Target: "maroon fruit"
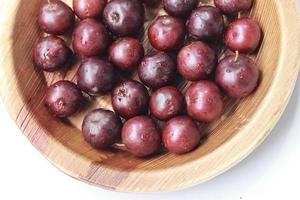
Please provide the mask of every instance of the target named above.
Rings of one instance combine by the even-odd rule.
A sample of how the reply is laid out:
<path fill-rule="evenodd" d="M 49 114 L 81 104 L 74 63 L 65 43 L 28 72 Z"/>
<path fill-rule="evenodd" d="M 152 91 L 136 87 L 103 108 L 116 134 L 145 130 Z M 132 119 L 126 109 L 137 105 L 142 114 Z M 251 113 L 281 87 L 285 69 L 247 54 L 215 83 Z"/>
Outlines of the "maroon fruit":
<path fill-rule="evenodd" d="M 220 117 L 221 113 L 222 113 L 223 105 L 222 97 L 219 89 L 213 82 L 209 81 L 198 81 L 200 82 L 193 83 L 188 89 L 186 93 L 186 95 L 187 111 L 189 116 L 196 120 L 204 122 L 210 122 Z"/>
<path fill-rule="evenodd" d="M 106 6 L 103 13 L 103 19 L 104 21 L 107 25 L 110 30 L 110 31 L 119 36 L 129 36 L 136 35 L 142 27 L 144 22 L 144 17 L 145 19 L 144 12 L 145 12 L 143 4 L 138 0 L 111 0 Z"/>
<path fill-rule="evenodd" d="M 146 116 L 137 116 L 127 121 L 124 125 L 122 131 L 122 141 L 125 145 L 130 153 L 131 153 L 136 156 L 141 157 L 149 156 L 150 155 L 157 152 L 159 150 L 161 143 L 161 137 L 159 131 L 157 127 L 152 119 Z"/>
<path fill-rule="evenodd" d="M 253 1 L 254 0 L 214 0 L 214 4 L 224 13 L 229 15 L 233 15 L 238 13 L 238 12 L 247 10 L 251 8 Z"/>
<path fill-rule="evenodd" d="M 182 154 L 187 153 L 191 151 L 197 147 L 199 145 L 202 135 L 198 129 L 197 125 L 195 124 L 193 120 L 186 116 L 180 116 L 175 118 L 174 118 L 167 122 L 164 127 L 163 132 L 163 141 L 164 145 L 167 149 L 173 153 L 178 154 Z"/>
<path fill-rule="evenodd" d="M 185 106 L 185 100 L 183 95 L 175 87 L 167 86 L 157 90 L 151 95 L 150 102 L 150 111 L 153 116 L 158 119 L 164 121 L 168 120 L 180 114 L 184 110 Z"/>
<path fill-rule="evenodd" d="M 74 11 L 76 14 L 80 19 L 93 18 L 97 18 L 101 17 L 105 6 L 107 2 L 107 0 L 73 0 L 73 7 Z"/>
<path fill-rule="evenodd" d="M 211 6 L 201 6 L 193 11 L 189 18 L 187 22 L 187 27 L 190 37 L 191 37 L 196 40 L 201 40 L 211 42 L 215 40 L 216 40 L 222 36 L 224 28 L 224 22 L 223 17 L 219 9 L 216 8 Z"/>
<path fill-rule="evenodd" d="M 256 65 L 250 58 L 240 55 L 235 61 L 235 56 L 227 56 L 221 61 L 217 67 L 215 79 L 217 83 L 229 96 L 239 98 L 247 96 L 251 94 L 258 85 L 259 73 L 258 67 Z"/>
<path fill-rule="evenodd" d="M 115 115 L 115 113 L 111 111 L 102 109 L 96 109 L 86 115 L 83 121 L 82 128 L 82 132 L 85 140 L 93 147 L 97 149 L 101 149 L 106 148 L 114 144 L 117 140 L 121 138 L 121 136 L 122 123 L 119 117 Z"/>
<path fill-rule="evenodd" d="M 163 52 L 153 52 L 144 57 L 138 69 L 138 71 L 139 77 L 142 82 L 149 87 L 156 88 L 158 88 L 166 85 L 170 83 L 176 71 L 176 64 L 171 57 L 167 54 Z"/>
<path fill-rule="evenodd" d="M 242 53 L 251 53 L 256 50 L 260 42 L 261 38 L 261 30 L 259 26 L 256 22 L 249 18 L 242 18 L 237 20 L 230 24 L 226 33 L 225 37 L 225 41 L 226 45 L 230 50 L 234 51 L 238 51 Z"/>
<path fill-rule="evenodd" d="M 84 100 L 82 94 L 82 93 L 78 87 L 73 83 L 69 81 L 66 81 L 62 80 L 64 81 L 59 81 L 49 87 L 46 94 L 45 99 L 45 104 L 51 114 L 57 117 L 58 117 L 62 118 L 71 116 L 79 110 Z"/>
<path fill-rule="evenodd" d="M 185 37 L 185 28 L 184 24 L 180 19 L 170 16 L 165 15 L 163 16 L 159 16 L 150 26 L 148 30 L 148 38 L 151 45 L 156 49 L 163 51 L 171 50 L 176 49 L 182 45 L 184 41 Z"/>
<path fill-rule="evenodd" d="M 130 80 L 132 81 L 125 81 L 117 86 L 113 91 L 112 96 L 112 105 L 115 111 L 122 117 L 126 119 L 128 119 L 138 115 L 146 114 L 148 110 L 149 95 L 147 89 L 140 83 L 136 81 Z"/>
<path fill-rule="evenodd" d="M 206 79 L 211 73 L 215 67 L 217 63 L 217 57 L 215 51 L 206 44 L 200 41 L 196 41 L 198 42 L 193 42 L 190 44 L 182 48 L 177 56 L 177 60 L 178 70 L 181 75 L 188 80 L 193 81 L 201 80 L 202 79 Z"/>
<path fill-rule="evenodd" d="M 90 58 L 83 60 L 77 72 L 77 83 L 80 88 L 89 94 L 95 96 L 102 94 L 103 94 L 109 91 L 113 88 L 115 81 L 115 73 L 114 68 L 110 62 L 103 60 L 93 57 L 94 58 Z"/>
<path fill-rule="evenodd" d="M 34 59 L 36 66 L 46 71 L 52 72 L 59 69 L 66 67 L 69 63 L 69 60 L 72 55 L 72 51 L 70 49 L 66 44 L 65 41 L 58 37 L 54 36 L 49 36 L 41 39 L 40 39 L 35 48 L 34 55 Z"/>
<path fill-rule="evenodd" d="M 114 42 L 110 48 L 109 53 L 109 59 L 115 66 L 124 71 L 131 71 L 135 69 L 139 64 L 144 55 L 144 50 L 143 46 L 137 39 L 133 38 L 125 37 L 127 38 L 122 38 Z"/>
<path fill-rule="evenodd" d="M 90 57 L 102 54 L 106 49 L 109 43 L 109 36 L 104 26 L 99 22 L 93 19 L 86 19 L 82 21 L 81 21 L 74 31 L 73 34 L 72 42 L 74 51 L 78 54 L 83 57 Z"/>
<path fill-rule="evenodd" d="M 38 17 L 38 23 L 41 30 L 47 33 L 51 34 L 60 35 L 66 33 L 73 25 L 75 21 L 75 16 L 72 10 L 68 5 L 63 2 L 59 0 L 52 0 L 43 4 L 40 9 Z"/>
<path fill-rule="evenodd" d="M 168 14 L 172 15 L 173 16 L 181 17 L 185 17 L 190 14 L 190 13 L 196 6 L 198 2 L 198 0 L 163 0 L 163 4 L 164 8 Z"/>

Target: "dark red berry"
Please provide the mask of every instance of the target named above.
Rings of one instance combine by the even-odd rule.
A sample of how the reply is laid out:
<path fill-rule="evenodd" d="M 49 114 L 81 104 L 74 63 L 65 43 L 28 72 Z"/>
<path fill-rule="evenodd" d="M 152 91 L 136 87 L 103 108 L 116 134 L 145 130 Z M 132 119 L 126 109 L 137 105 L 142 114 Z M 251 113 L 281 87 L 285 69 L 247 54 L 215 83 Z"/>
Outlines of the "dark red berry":
<path fill-rule="evenodd" d="M 80 88 L 89 94 L 95 96 L 103 94 L 110 91 L 113 87 L 115 82 L 115 71 L 113 65 L 107 61 L 106 61 L 94 57 L 83 60 L 77 72 L 77 83 Z"/>
<path fill-rule="evenodd" d="M 85 140 L 93 147 L 97 149 L 101 149 L 106 148 L 114 144 L 117 140 L 121 138 L 121 135 L 122 123 L 119 117 L 115 115 L 115 113 L 111 111 L 102 109 L 96 109 L 86 115 L 83 121 L 82 128 L 82 132 Z"/>
<path fill-rule="evenodd" d="M 105 27 L 99 22 L 93 19 L 86 19 L 82 21 L 81 21 L 74 31 L 73 34 L 72 42 L 74 51 L 78 54 L 83 57 L 90 57 L 102 54 L 105 51 L 108 46 L 109 42 L 109 36 Z"/>
<path fill-rule="evenodd" d="M 218 85 L 230 96 L 238 98 L 244 97 L 250 95 L 258 85 L 259 73 L 258 67 L 256 65 L 250 58 L 240 55 L 236 60 L 234 56 L 227 56 L 221 61 L 217 67 L 216 71 L 216 75 L 215 79 Z"/>
<path fill-rule="evenodd" d="M 215 51 L 210 47 L 206 44 L 200 41 L 196 41 L 198 42 L 193 42 L 190 44 L 182 48 L 177 56 L 177 60 L 178 70 L 181 75 L 188 80 L 193 81 L 201 80 L 202 79 L 206 79 L 211 73 L 214 69 L 217 63 L 217 57 Z"/>
<path fill-rule="evenodd" d="M 230 50 L 234 51 L 238 51 L 241 53 L 251 53 L 256 50 L 259 45 L 261 38 L 261 30 L 259 26 L 256 22 L 249 18 L 242 18 L 237 20 L 230 24 L 226 33 L 225 37 L 225 41 L 226 45 Z"/>
<path fill-rule="evenodd" d="M 112 105 L 115 111 L 122 117 L 126 119 L 128 119 L 138 115 L 146 114 L 148 111 L 149 95 L 147 90 L 141 83 L 131 80 L 133 81 L 125 81 L 120 84 L 115 88 L 114 89 L 112 95 Z"/>
<path fill-rule="evenodd" d="M 198 129 L 197 125 L 195 124 L 193 120 L 186 116 L 180 116 L 175 118 L 174 118 L 167 122 L 164 127 L 163 132 L 163 141 L 164 145 L 167 149 L 173 153 L 178 154 L 182 154 L 190 152 L 198 146 L 202 135 Z"/>
<path fill-rule="evenodd" d="M 154 93 L 152 93 L 150 100 L 150 111 L 153 116 L 158 119 L 164 121 L 168 120 L 182 113 L 185 107 L 185 101 L 184 97 L 181 92 L 174 87 L 168 86 L 156 90 Z"/>
<path fill-rule="evenodd" d="M 154 88 L 158 88 L 167 85 L 171 82 L 174 77 L 176 70 L 176 64 L 173 60 L 167 53 L 163 52 L 152 52 L 144 57 L 138 69 L 138 71 L 139 77 L 142 82 L 149 87 Z"/>
<path fill-rule="evenodd" d="M 107 0 L 73 0 L 73 7 L 74 11 L 76 14 L 80 19 L 93 18 L 97 18 L 102 17 L 102 14 L 105 6 L 107 2 Z"/>
<path fill-rule="evenodd" d="M 214 41 L 221 37 L 222 37 L 223 32 L 224 28 L 224 22 L 223 17 L 219 9 L 216 8 L 211 6 L 201 6 L 194 10 L 190 16 L 187 22 L 187 27 L 190 37 L 191 37 L 196 40 L 200 40 L 210 42 Z"/>
<path fill-rule="evenodd" d="M 49 2 L 47 2 L 42 5 L 39 12 L 38 19 L 38 23 L 41 30 L 47 33 L 56 35 L 60 35 L 65 33 L 69 30 L 70 30 L 73 25 L 75 21 L 75 16 L 72 10 L 68 5 L 63 2 L 59 0 L 52 0 Z"/>
<path fill-rule="evenodd" d="M 214 0 L 214 4 L 224 13 L 229 15 L 233 15 L 238 13 L 239 12 L 243 11 L 248 10 L 251 8 L 253 1 L 254 0 Z"/>
<path fill-rule="evenodd" d="M 48 36 L 39 40 L 35 48 L 34 55 L 34 59 L 36 66 L 42 69 L 43 70 L 51 72 L 61 69 L 67 66 L 72 55 L 72 51 L 71 50 L 67 45 L 64 40 L 58 37 L 54 36 Z"/>
<path fill-rule="evenodd" d="M 198 0 L 163 0 L 163 4 L 164 8 L 168 14 L 173 15 L 171 16 L 181 17 L 185 17 L 190 14 L 190 13 L 196 6 L 198 2 Z"/>
<path fill-rule="evenodd" d="M 143 46 L 137 39 L 133 38 L 125 37 L 127 38 L 122 38 L 114 42 L 111 46 L 109 52 L 109 59 L 115 66 L 124 71 L 131 71 L 135 69 L 138 66 L 144 55 L 144 50 Z"/>
<path fill-rule="evenodd" d="M 222 112 L 223 107 L 223 103 L 221 94 L 219 89 L 213 82 L 209 81 L 198 81 L 200 82 L 193 83 L 188 89 L 185 96 L 187 105 L 187 111 L 189 116 L 196 120 L 204 122 L 210 122 L 220 117 Z"/>
<path fill-rule="evenodd" d="M 154 48 L 163 51 L 171 50 L 179 48 L 183 43 L 185 38 L 185 27 L 183 22 L 178 18 L 177 18 L 170 16 L 165 15 L 163 16 L 159 16 L 150 26 L 148 30 L 148 37 L 149 41 Z"/>
<path fill-rule="evenodd" d="M 46 94 L 45 99 L 45 104 L 51 114 L 57 117 L 63 118 L 68 117 L 76 113 L 80 108 L 84 100 L 82 94 L 82 93 L 78 87 L 73 83 L 69 81 L 66 81 L 62 80 L 64 81 L 59 81 L 49 87 Z"/>
<path fill-rule="evenodd" d="M 141 157 L 149 156 L 158 151 L 161 145 L 161 138 L 159 130 L 154 122 L 150 117 L 144 116 L 137 116 L 127 121 L 124 125 L 122 131 L 122 141 L 125 145 L 130 153 L 131 153 L 136 156 Z"/>
<path fill-rule="evenodd" d="M 143 4 L 138 0 L 111 0 L 106 6 L 103 13 L 103 19 L 104 21 L 107 25 L 111 32 L 112 32 L 118 36 L 128 36 L 137 35 L 137 34 L 142 27 L 144 22 L 145 15 L 144 12 L 145 12 Z"/>

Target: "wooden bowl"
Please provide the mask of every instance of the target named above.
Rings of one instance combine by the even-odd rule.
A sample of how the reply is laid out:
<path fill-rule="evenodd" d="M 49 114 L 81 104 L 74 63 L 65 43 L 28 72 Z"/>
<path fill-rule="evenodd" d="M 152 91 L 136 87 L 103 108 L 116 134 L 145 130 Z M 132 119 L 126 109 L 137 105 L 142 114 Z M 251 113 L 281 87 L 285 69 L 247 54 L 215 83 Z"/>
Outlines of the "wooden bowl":
<path fill-rule="evenodd" d="M 31 143 L 52 163 L 58 168 L 67 174 L 77 179 L 116 191 L 137 192 L 156 192 L 177 190 L 197 184 L 209 179 L 227 170 L 244 158 L 266 138 L 284 110 L 293 90 L 298 75 L 300 52 L 300 18 L 296 10 L 296 0 L 256 0 L 251 15 L 262 27 L 264 34 L 264 38 L 260 49 L 254 58 L 260 69 L 262 78 L 259 87 L 255 93 L 249 97 L 241 100 L 226 99 L 226 107 L 222 118 L 208 125 L 200 125 L 200 128 L 207 132 L 209 136 L 198 149 L 188 154 L 179 156 L 166 153 L 146 159 L 135 158 L 122 149 L 118 147 L 105 151 L 97 151 L 91 148 L 83 139 L 80 130 L 83 115 L 87 112 L 88 108 L 66 122 L 59 121 L 50 116 L 43 104 L 43 100 L 47 85 L 59 79 L 73 79 L 76 71 L 77 63 L 70 71 L 51 74 L 35 70 L 32 64 L 32 54 L 35 43 L 41 34 L 37 27 L 36 20 L 37 10 L 42 0 L 23 1 L 19 0 L 2 0 L 0 7 L 0 27 L 2 31 L 0 41 L 1 62 L 0 75 L 0 90 L 3 102 L 11 116 Z M 110 96 L 103 96 L 91 102 L 89 109 L 97 107 L 111 108 Z M 159 14 L 163 13 L 162 9 L 156 8 L 147 11 L 147 26 L 150 20 Z M 146 38 L 143 43 L 149 49 Z M 71 0 L 66 1 L 71 4 Z"/>

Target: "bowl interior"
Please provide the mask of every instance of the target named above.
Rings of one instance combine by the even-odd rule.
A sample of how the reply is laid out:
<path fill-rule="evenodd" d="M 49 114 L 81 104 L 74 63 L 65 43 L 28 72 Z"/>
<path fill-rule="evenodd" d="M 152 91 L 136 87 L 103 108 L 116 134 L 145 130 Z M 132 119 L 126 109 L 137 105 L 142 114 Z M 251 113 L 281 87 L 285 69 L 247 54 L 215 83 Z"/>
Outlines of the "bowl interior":
<path fill-rule="evenodd" d="M 236 100 L 228 98 L 225 99 L 225 109 L 221 118 L 214 122 L 209 124 L 199 124 L 199 128 L 208 135 L 201 146 L 194 151 L 186 155 L 178 156 L 168 153 L 164 153 L 145 159 L 136 158 L 127 153 L 121 145 L 117 145 L 113 148 L 105 151 L 98 151 L 91 148 L 84 140 L 80 131 L 83 115 L 93 108 L 100 107 L 111 109 L 110 96 L 108 95 L 96 98 L 89 103 L 83 111 L 68 120 L 63 122 L 53 118 L 48 113 L 43 103 L 44 95 L 48 85 L 58 80 L 62 79 L 75 80 L 75 76 L 79 61 L 75 61 L 71 70 L 57 73 L 44 73 L 35 69 L 32 63 L 32 55 L 34 46 L 38 38 L 42 36 L 37 26 L 36 20 L 38 8 L 42 0 L 31 0 L 30 2 L 20 1 L 15 21 L 13 40 L 13 51 L 14 69 L 17 79 L 17 86 L 22 95 L 22 99 L 26 103 L 17 115 L 16 120 L 21 129 L 28 135 L 38 133 L 41 129 L 45 134 L 38 134 L 31 139 L 35 146 L 40 150 L 49 154 L 55 150 L 49 148 L 49 143 L 55 143 L 60 148 L 61 154 L 70 153 L 76 156 L 71 158 L 83 161 L 76 166 L 68 166 L 68 158 L 57 158 L 67 171 L 76 168 L 71 174 L 75 174 L 79 178 L 103 186 L 114 188 L 115 182 L 121 182 L 127 177 L 130 172 L 135 172 L 148 173 L 159 170 L 167 170 L 171 168 L 181 167 L 199 159 L 203 159 L 223 144 L 233 139 L 246 124 L 251 122 L 251 118 L 258 109 L 261 102 L 267 94 L 276 71 L 276 67 L 279 61 L 279 55 L 281 44 L 281 36 L 279 15 L 277 11 L 276 0 L 266 1 L 256 1 L 250 14 L 261 26 L 264 32 L 269 37 L 264 37 L 260 48 L 257 53 L 253 58 L 259 67 L 261 74 L 261 80 L 260 85 L 255 93 L 249 97 L 241 100 Z M 158 15 L 165 14 L 162 8 L 152 8 L 146 10 L 147 21 L 145 24 L 145 29 L 153 18 Z M 189 83 L 185 82 L 179 82 L 178 87 L 184 90 Z M 152 50 L 145 37 L 143 40 L 147 51 Z M 70 34 L 64 38 L 70 43 Z M 71 0 L 65 1 L 71 5 Z M 211 0 L 204 3 L 211 3 Z M 35 127 L 31 124 L 37 124 Z"/>

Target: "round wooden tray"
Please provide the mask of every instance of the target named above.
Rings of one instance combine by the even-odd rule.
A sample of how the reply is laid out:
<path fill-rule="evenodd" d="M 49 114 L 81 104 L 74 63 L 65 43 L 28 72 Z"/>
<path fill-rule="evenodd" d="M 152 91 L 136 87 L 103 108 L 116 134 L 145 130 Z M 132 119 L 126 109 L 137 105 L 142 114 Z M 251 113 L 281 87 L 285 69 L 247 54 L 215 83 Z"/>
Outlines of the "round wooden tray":
<path fill-rule="evenodd" d="M 264 34 L 264 39 L 260 49 L 254 58 L 260 69 L 262 79 L 259 87 L 253 95 L 240 101 L 229 99 L 225 99 L 226 108 L 221 119 L 208 125 L 203 125 L 199 127 L 209 135 L 200 147 L 191 153 L 180 156 L 166 153 L 147 159 L 141 159 L 133 157 L 120 148 L 115 148 L 105 151 L 96 151 L 86 144 L 81 135 L 79 129 L 83 115 L 89 110 L 86 109 L 66 122 L 58 121 L 49 115 L 43 104 L 43 99 L 47 85 L 59 79 L 73 79 L 75 75 L 77 64 L 69 71 L 52 74 L 36 71 L 32 65 L 32 52 L 35 42 L 41 35 L 36 24 L 36 16 L 41 0 L 24 1 L 20 0 L 2 0 L 0 7 L 0 27 L 2 31 L 0 39 L 0 64 L 0 93 L 7 110 L 28 139 L 48 160 L 65 173 L 73 177 L 95 185 L 118 191 L 135 192 L 156 192 L 177 190 L 191 186 L 212 178 L 232 167 L 245 157 L 264 140 L 278 120 L 285 108 L 292 92 L 297 78 L 300 58 L 300 18 L 297 12 L 296 0 L 272 0 L 268 1 L 256 0 L 251 15 L 262 27 Z M 104 96 L 93 100 L 89 109 L 97 107 L 111 108 L 109 96 Z M 155 16 L 163 13 L 162 8 L 147 10 L 145 28 Z M 145 38 L 144 43 L 145 47 L 149 50 L 149 44 Z M 71 4 L 71 0 L 66 1 Z M 185 83 L 180 87 L 184 87 Z"/>

